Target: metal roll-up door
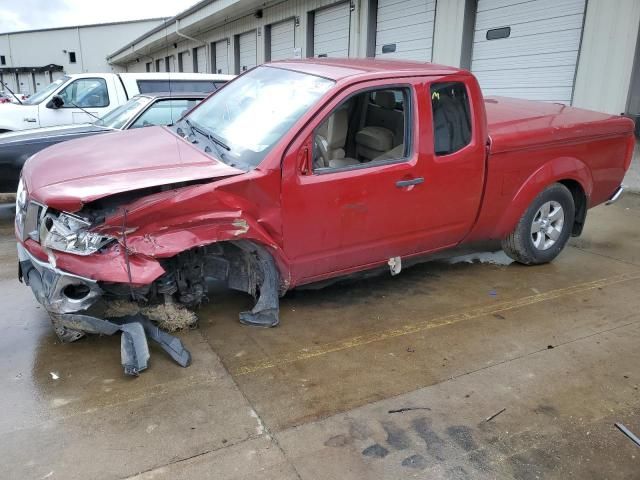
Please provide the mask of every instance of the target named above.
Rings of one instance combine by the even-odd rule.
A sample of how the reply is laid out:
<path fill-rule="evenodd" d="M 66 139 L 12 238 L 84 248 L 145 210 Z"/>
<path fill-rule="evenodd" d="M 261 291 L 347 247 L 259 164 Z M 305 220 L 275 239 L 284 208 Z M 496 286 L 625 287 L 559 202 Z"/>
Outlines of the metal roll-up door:
<path fill-rule="evenodd" d="M 193 63 L 193 59 L 192 55 L 190 51 L 184 51 L 179 54 L 181 57 L 182 72 L 189 73 L 193 73 L 193 67 L 194 67 Z"/>
<path fill-rule="evenodd" d="M 314 12 L 313 51 L 315 57 L 348 57 L 349 51 L 350 21 L 350 3 L 346 2 L 318 10 Z"/>
<path fill-rule="evenodd" d="M 375 57 L 423 61 L 431 61 L 435 20 L 435 0 L 378 0 L 376 28 L 376 44 Z"/>
<path fill-rule="evenodd" d="M 239 35 L 239 74 L 257 65 L 257 53 L 256 30 Z"/>
<path fill-rule="evenodd" d="M 49 80 L 48 73 L 44 72 L 40 72 L 35 74 L 35 81 L 36 83 L 35 87 L 37 93 L 38 92 L 44 89 L 50 84 Z"/>
<path fill-rule="evenodd" d="M 2 75 L 2 80 L 3 84 L 0 88 L 0 90 L 5 90 L 4 84 L 6 84 L 8 88 L 12 91 L 17 93 L 16 77 L 15 73 L 6 73 Z"/>
<path fill-rule="evenodd" d="M 270 34 L 270 57 L 271 61 L 293 58 L 293 52 L 295 45 L 295 29 L 294 20 L 292 19 L 271 25 Z"/>
<path fill-rule="evenodd" d="M 28 73 L 19 73 L 18 76 L 20 85 L 17 93 L 24 93 L 29 95 L 33 93 L 33 84 L 32 75 L 29 71 Z"/>
<path fill-rule="evenodd" d="M 196 48 L 196 65 L 197 69 L 196 72 L 202 73 L 206 73 L 207 69 L 206 56 L 206 48 L 203 46 Z"/>
<path fill-rule="evenodd" d="M 215 63 L 216 73 L 221 74 L 229 74 L 229 49 L 228 40 L 224 39 L 215 43 Z"/>
<path fill-rule="evenodd" d="M 570 104 L 572 99 L 575 75 L 581 39 L 586 0 L 537 0 L 524 3 L 520 0 L 478 0 L 471 69 L 478 78 L 485 95 L 497 95 Z"/>

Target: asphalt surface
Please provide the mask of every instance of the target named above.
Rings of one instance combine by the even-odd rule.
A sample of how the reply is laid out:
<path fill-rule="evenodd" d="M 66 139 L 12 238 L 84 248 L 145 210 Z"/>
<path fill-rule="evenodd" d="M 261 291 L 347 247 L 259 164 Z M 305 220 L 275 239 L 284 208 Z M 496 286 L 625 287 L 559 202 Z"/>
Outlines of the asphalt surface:
<path fill-rule="evenodd" d="M 10 221 L 0 222 L 0 332 L 0 454 L 3 479 L 341 479 L 640 479 L 640 449 L 613 426 L 618 421 L 640 435 L 640 197 L 628 196 L 615 205 L 590 211 L 586 230 L 553 263 L 533 268 L 510 263 L 503 254 L 480 254 L 415 266 L 397 275 L 339 284 L 317 291 L 293 291 L 282 300 L 281 327 L 267 330 L 242 327 L 236 313 L 252 305 L 249 297 L 235 293 L 218 292 L 198 312 L 201 328 L 179 334 L 194 356 L 194 363 L 185 370 L 175 365 L 160 351 L 152 347 L 150 368 L 137 379 L 122 376 L 119 337 L 90 337 L 70 345 L 59 344 L 30 290 L 16 280 L 15 244 Z M 0 208 L 9 219 L 11 207 Z"/>

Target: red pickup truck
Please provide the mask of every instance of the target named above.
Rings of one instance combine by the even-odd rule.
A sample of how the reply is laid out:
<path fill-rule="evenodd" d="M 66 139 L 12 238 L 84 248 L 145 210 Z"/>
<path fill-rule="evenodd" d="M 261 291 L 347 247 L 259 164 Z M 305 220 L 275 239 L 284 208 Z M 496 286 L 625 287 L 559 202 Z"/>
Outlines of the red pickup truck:
<path fill-rule="evenodd" d="M 154 127 L 66 142 L 37 153 L 25 164 L 17 197 L 16 229 L 21 276 L 55 319 L 56 332 L 63 338 L 76 338 L 83 324 L 70 320 L 102 298 L 132 298 L 140 302 L 173 302 L 191 307 L 207 299 L 207 279 L 217 279 L 258 299 L 253 310 L 239 314 L 242 323 L 274 327 L 278 322 L 278 297 L 294 287 L 384 267 L 396 275 L 407 262 L 465 243 L 489 239 L 502 240 L 503 249 L 516 261 L 529 265 L 548 262 L 558 255 L 571 235 L 580 235 L 589 208 L 619 198 L 634 146 L 633 123 L 628 119 L 561 105 L 504 98 L 483 98 L 476 78 L 467 71 L 431 64 L 369 60 L 312 59 L 264 64 L 238 77 L 198 106 L 173 127 Z"/>

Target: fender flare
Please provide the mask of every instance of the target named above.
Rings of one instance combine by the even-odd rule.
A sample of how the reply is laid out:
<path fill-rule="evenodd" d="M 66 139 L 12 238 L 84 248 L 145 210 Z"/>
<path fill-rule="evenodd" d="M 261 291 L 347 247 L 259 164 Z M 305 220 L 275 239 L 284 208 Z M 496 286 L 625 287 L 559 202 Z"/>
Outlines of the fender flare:
<path fill-rule="evenodd" d="M 579 159 L 572 157 L 558 157 L 542 165 L 524 181 L 522 185 L 509 202 L 508 207 L 498 221 L 494 233 L 494 238 L 504 238 L 511 233 L 526 210 L 538 194 L 552 184 L 569 180 L 579 184 L 588 200 L 591 196 L 593 188 L 593 178 L 589 167 Z"/>

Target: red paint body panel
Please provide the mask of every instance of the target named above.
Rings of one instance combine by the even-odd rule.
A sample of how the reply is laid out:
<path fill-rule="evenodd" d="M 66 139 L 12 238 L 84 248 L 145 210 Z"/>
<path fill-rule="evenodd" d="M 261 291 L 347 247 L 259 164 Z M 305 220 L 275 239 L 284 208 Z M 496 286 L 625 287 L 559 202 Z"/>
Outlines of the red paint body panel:
<path fill-rule="evenodd" d="M 558 181 L 575 181 L 587 195 L 589 207 L 602 203 L 617 189 L 629 164 L 634 123 L 623 118 L 558 105 L 499 98 L 484 100 L 476 79 L 467 71 L 436 65 L 396 61 L 315 59 L 278 62 L 262 68 L 284 68 L 335 79 L 335 86 L 307 111 L 269 152 L 258 167 L 246 173 L 223 164 L 163 127 L 148 128 L 69 142 L 42 151 L 27 162 L 23 175 L 30 196 L 54 209 L 76 211 L 92 200 L 126 191 L 193 180 L 212 180 L 147 196 L 127 205 L 126 229 L 134 284 L 148 284 L 164 272 L 158 261 L 194 247 L 221 241 L 247 239 L 264 245 L 275 257 L 285 289 L 385 264 L 391 256 L 412 257 L 472 241 L 503 237 L 510 233 L 534 197 L 547 186 Z M 412 95 L 413 145 L 408 161 L 319 174 L 305 172 L 313 132 L 336 105 L 355 92 L 390 85 L 407 87 Z M 433 150 L 433 123 L 429 90 L 431 82 L 460 81 L 466 84 L 471 103 L 472 143 L 452 155 L 436 156 Z M 128 282 L 122 250 L 118 244 L 88 258 L 55 252 L 58 268 L 102 281 Z M 96 229 L 122 239 L 123 215 L 118 211 Z M 424 177 L 425 183 L 408 188 L 397 188 L 396 181 Z M 27 241 L 25 247 L 44 261 L 48 255 L 34 241 Z"/>
<path fill-rule="evenodd" d="M 79 210 L 83 204 L 102 197 L 122 192 L 160 185 L 234 175 L 242 172 L 205 155 L 165 127 L 147 127 L 64 142 L 37 153 L 26 162 L 23 174 L 30 196 L 41 203 L 72 212 Z"/>
<path fill-rule="evenodd" d="M 59 269 L 87 278 L 104 282 L 129 283 L 124 251 L 120 245 L 115 244 L 101 252 L 90 256 L 82 256 L 56 251 L 51 252 Z M 132 285 L 137 286 L 147 285 L 163 274 L 164 270 L 157 260 L 139 255 L 133 255 L 129 257 L 132 277 Z M 32 254 L 41 261 L 49 262 L 49 256 L 39 243 L 29 239 L 22 245 Z"/>

